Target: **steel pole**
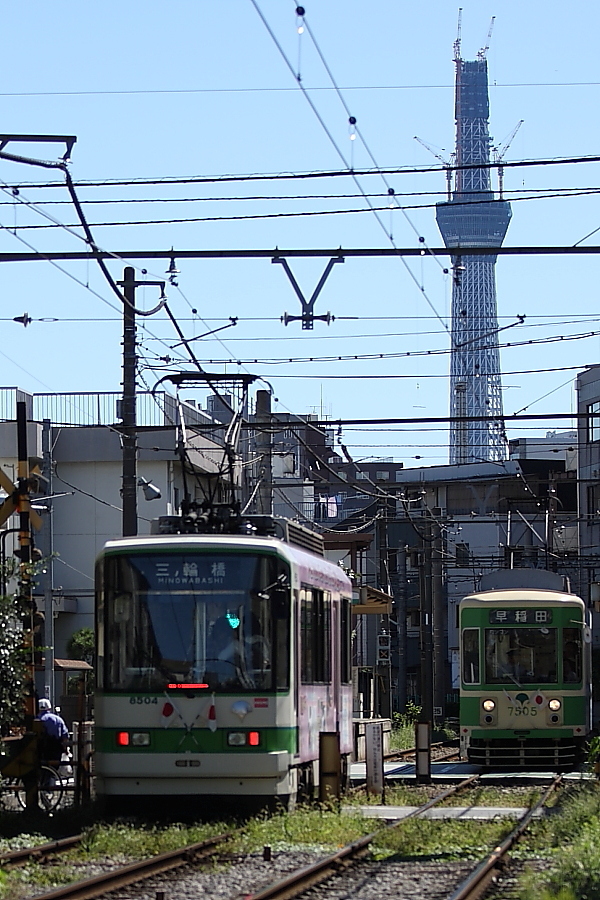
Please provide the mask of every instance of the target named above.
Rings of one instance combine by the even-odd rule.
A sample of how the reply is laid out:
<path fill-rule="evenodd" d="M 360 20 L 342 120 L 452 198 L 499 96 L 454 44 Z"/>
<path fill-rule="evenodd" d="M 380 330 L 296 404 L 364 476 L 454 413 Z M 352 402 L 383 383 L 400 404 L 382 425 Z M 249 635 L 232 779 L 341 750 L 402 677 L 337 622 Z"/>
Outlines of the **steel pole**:
<path fill-rule="evenodd" d="M 122 536 L 136 536 L 138 531 L 137 508 L 137 432 L 136 409 L 136 368 L 137 362 L 136 347 L 135 298 L 136 284 L 134 267 L 125 267 L 122 285 L 125 301 L 123 308 L 123 374 L 122 425 L 123 439 L 122 462 Z"/>

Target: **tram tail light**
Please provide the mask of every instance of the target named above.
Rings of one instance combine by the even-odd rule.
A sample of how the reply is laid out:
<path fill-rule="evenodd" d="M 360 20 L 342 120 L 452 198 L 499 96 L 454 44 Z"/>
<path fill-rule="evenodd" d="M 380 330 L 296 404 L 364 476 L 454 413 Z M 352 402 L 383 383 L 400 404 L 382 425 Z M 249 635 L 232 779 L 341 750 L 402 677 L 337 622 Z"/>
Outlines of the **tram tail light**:
<path fill-rule="evenodd" d="M 121 731 L 116 733 L 116 741 L 118 746 L 129 746 L 130 742 L 130 737 L 129 732 L 125 731 Z"/>
<path fill-rule="evenodd" d="M 228 745 L 237 747 L 244 746 L 251 746 L 255 747 L 260 745 L 260 733 L 256 731 L 245 732 L 241 731 L 239 732 L 229 732 L 227 736 L 227 741 Z"/>

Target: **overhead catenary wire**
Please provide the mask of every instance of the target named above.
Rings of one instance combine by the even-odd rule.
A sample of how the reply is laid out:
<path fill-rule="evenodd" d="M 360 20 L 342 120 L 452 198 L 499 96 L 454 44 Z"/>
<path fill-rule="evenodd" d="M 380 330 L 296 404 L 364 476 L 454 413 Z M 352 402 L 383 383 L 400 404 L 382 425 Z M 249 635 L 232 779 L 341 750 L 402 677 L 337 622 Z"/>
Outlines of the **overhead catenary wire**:
<path fill-rule="evenodd" d="M 173 184 L 207 183 L 211 184 L 229 182 L 297 180 L 360 176 L 360 177 L 388 175 L 446 173 L 449 169 L 454 172 L 481 169 L 514 168 L 559 165 L 570 165 L 594 163 L 600 162 L 600 155 L 584 155 L 582 156 L 556 157 L 457 165 L 400 166 L 371 169 L 367 168 L 315 170 L 303 172 L 251 173 L 225 174 L 217 176 L 165 176 L 150 178 L 87 180 L 80 179 L 73 182 L 77 188 L 85 188 L 115 186 L 143 186 Z M 44 182 L 30 182 L 21 181 L 7 184 L 9 188 L 64 188 L 64 181 Z"/>

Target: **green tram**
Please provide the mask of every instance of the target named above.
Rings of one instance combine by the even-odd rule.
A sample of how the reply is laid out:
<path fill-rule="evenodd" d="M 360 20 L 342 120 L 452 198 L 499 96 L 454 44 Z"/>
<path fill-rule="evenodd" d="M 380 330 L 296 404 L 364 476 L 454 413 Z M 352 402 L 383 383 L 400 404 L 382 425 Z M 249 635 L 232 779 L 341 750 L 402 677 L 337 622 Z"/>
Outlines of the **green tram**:
<path fill-rule="evenodd" d="M 562 577 L 537 570 L 505 570 L 482 578 L 481 591 L 466 596 L 460 604 L 459 616 L 461 637 L 460 736 L 461 756 L 483 767 L 569 769 L 580 760 L 591 725 L 591 639 L 590 614 L 581 598 L 562 589 Z"/>

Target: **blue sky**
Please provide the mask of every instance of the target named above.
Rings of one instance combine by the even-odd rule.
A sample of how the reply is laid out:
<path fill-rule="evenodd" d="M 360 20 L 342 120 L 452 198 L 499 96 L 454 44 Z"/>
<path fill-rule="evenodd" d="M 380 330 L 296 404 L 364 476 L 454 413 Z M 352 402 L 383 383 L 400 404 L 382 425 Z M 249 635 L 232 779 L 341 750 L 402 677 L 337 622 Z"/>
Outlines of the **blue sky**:
<path fill-rule="evenodd" d="M 14 4 L 4 10 L 3 132 L 76 134 L 70 174 L 78 182 L 342 169 L 341 158 L 306 100 L 250 0 L 102 3 L 102 10 L 69 1 L 49 6 L 36 0 L 26 9 Z M 272 383 L 280 411 L 325 413 L 333 418 L 446 415 L 448 407 L 448 356 L 286 363 L 278 360 L 448 349 L 448 339 L 437 316 L 448 322 L 451 286 L 440 265 L 430 259 L 411 261 L 412 279 L 399 259 L 350 259 L 334 268 L 315 310 L 338 318 L 309 332 L 279 322 L 284 312 L 297 314 L 300 306 L 282 268 L 264 260 L 179 261 L 179 290 L 168 290 L 171 307 L 189 336 L 199 335 L 237 315 L 240 323 L 214 339 L 194 343 L 201 360 L 237 360 Z M 456 35 L 457 5 L 435 0 L 427 4 L 322 2 L 305 4 L 307 23 L 379 167 L 437 165 L 437 161 L 413 139 L 416 134 L 448 155 L 454 143 L 452 45 Z M 506 160 L 598 154 L 597 106 L 600 87 L 596 46 L 600 14 L 593 3 L 535 2 L 462 0 L 462 56 L 470 60 L 484 44 L 492 15 L 497 16 L 488 54 L 492 137 L 500 145 L 521 118 L 524 122 L 507 153 Z M 99 245 L 108 250 L 383 247 L 391 244 L 371 212 L 278 218 L 272 214 L 364 208 L 364 200 L 333 196 L 358 193 L 350 178 L 311 180 L 81 187 L 82 200 L 157 200 L 153 202 L 85 205 L 90 223 L 216 217 L 225 221 L 99 226 L 92 229 Z M 121 325 L 108 287 L 91 263 L 61 263 L 65 270 L 102 296 L 98 297 L 46 262 L 2 264 L 3 334 L 0 383 L 34 391 L 119 390 Z M 519 341 L 600 330 L 596 299 L 597 257 L 501 257 L 496 268 L 500 325 L 526 314 L 526 325 L 505 332 L 506 340 Z M 598 337 L 503 350 L 505 410 L 547 413 L 572 410 L 575 367 L 598 361 Z M 20 185 L 16 202 L 9 188 L 0 197 L 0 251 L 41 250 L 84 250 L 83 242 L 61 228 L 9 230 L 15 226 L 49 224 L 40 210 L 69 225 L 77 220 L 69 204 L 27 208 L 23 201 L 68 200 L 65 190 L 35 188 L 53 174 L 0 160 L 0 185 Z M 343 156 L 357 168 L 371 164 L 360 139 L 350 143 L 348 119 L 307 32 L 299 37 L 293 1 L 256 0 Z M 506 245 L 573 244 L 600 225 L 597 195 L 515 202 Z M 344 439 L 356 457 L 389 456 L 413 465 L 447 461 L 444 431 L 375 432 L 344 429 Z M 598 164 L 505 170 L 506 192 L 596 187 Z M 397 246 L 441 245 L 433 208 L 381 214 Z M 442 173 L 387 176 L 407 204 L 432 203 L 445 185 Z M 147 359 L 168 353 L 177 338 L 163 313 L 148 322 L 141 351 Z M 327 261 L 310 259 L 289 262 L 305 294 L 311 294 Z M 568 427 L 550 420 L 509 430 L 513 436 Z M 382 180 L 376 176 L 360 179 L 365 192 L 386 192 Z M 138 305 L 154 306 L 156 288 L 140 289 Z M 148 261 L 148 278 L 164 277 L 165 263 Z M 34 320 L 27 330 L 9 320 L 27 311 Z M 115 278 L 121 277 L 123 262 L 109 264 Z M 37 152 L 46 159 L 56 152 L 48 145 Z M 146 369 L 144 376 L 151 385 L 159 376 Z M 272 216 L 231 221 L 231 216 Z"/>

